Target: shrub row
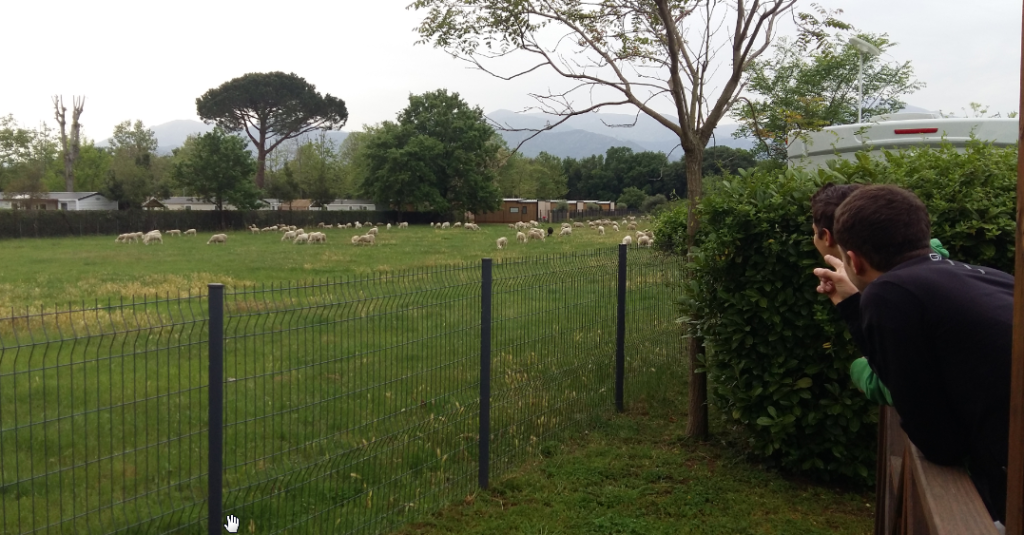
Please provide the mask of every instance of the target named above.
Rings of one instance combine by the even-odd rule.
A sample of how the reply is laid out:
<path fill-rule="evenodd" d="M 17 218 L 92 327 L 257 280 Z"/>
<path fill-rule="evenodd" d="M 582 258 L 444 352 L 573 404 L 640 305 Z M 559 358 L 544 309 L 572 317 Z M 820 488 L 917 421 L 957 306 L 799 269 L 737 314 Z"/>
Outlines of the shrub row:
<path fill-rule="evenodd" d="M 702 223 L 688 281 L 680 301 L 685 321 L 703 339 L 707 351 L 704 363 L 710 382 L 711 400 L 725 417 L 745 427 L 752 453 L 787 470 L 822 479 L 842 479 L 867 483 L 873 481 L 877 411 L 849 381 L 848 364 L 860 355 L 830 302 L 816 293 L 812 268 L 824 265 L 811 240 L 810 196 L 825 182 L 891 183 L 914 191 L 928 207 L 932 221 L 932 236 L 941 239 L 954 259 L 1012 272 L 1015 222 L 1016 149 L 999 149 L 975 142 L 962 154 L 948 146 L 895 153 L 885 152 L 875 159 L 860 153 L 856 159 L 809 172 L 795 169 L 744 172 L 724 179 L 706 194 L 697 210 Z M 686 246 L 686 205 L 680 205 L 660 216 L 655 230 L 661 247 L 681 254 Z"/>
<path fill-rule="evenodd" d="M 390 211 L 166 211 L 127 210 L 121 211 L 49 211 L 27 210 L 0 210 L 0 238 L 32 238 L 89 235 L 115 235 L 127 232 L 179 229 L 184 230 L 193 228 L 200 232 L 227 230 L 243 231 L 251 224 L 262 228 L 282 223 L 295 226 L 315 227 L 318 223 L 333 224 L 358 221 L 389 222 L 405 221 L 416 225 L 439 220 L 437 214 L 421 213 L 401 213 Z"/>

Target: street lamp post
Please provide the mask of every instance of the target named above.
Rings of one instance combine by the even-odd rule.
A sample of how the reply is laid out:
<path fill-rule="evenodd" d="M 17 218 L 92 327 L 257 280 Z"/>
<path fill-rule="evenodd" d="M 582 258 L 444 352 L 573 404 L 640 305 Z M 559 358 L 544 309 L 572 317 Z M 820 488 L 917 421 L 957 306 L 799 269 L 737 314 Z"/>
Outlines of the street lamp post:
<path fill-rule="evenodd" d="M 858 124 L 862 122 L 863 85 L 862 76 L 863 78 L 863 67 L 864 55 L 868 54 L 872 56 L 876 56 L 881 54 L 881 50 L 874 45 L 864 40 L 857 37 L 849 37 L 849 43 L 858 50 L 860 58 L 858 73 Z"/>

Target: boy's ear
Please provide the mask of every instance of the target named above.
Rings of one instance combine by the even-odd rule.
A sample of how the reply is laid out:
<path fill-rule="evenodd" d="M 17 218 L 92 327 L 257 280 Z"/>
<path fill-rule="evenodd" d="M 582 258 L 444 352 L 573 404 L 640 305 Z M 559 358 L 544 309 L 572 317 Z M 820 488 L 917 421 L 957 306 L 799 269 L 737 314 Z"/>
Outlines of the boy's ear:
<path fill-rule="evenodd" d="M 844 251 L 842 253 L 846 255 L 848 262 L 847 262 L 853 269 L 854 273 L 858 276 L 864 276 L 869 266 L 858 253 L 851 251 Z"/>
<path fill-rule="evenodd" d="M 835 247 L 837 244 L 833 235 L 829 229 L 822 229 L 823 234 L 824 232 L 824 237 L 823 241 L 825 242 L 828 247 Z"/>

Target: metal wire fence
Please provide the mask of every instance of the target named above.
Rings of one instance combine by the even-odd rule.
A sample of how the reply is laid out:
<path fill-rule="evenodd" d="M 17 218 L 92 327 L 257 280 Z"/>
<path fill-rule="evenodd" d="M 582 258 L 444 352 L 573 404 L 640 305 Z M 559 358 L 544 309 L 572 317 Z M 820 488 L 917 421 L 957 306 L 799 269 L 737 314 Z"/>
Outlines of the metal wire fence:
<path fill-rule="evenodd" d="M 622 407 L 665 392 L 664 378 L 684 364 L 672 289 L 680 274 L 679 258 L 625 246 L 611 250 L 408 271 L 365 278 L 229 289 L 212 286 L 210 294 L 80 308 L 57 312 L 12 314 L 0 320 L 0 533 L 220 533 L 226 514 L 241 519 L 241 533 L 382 533 L 462 497 L 534 456 Z"/>

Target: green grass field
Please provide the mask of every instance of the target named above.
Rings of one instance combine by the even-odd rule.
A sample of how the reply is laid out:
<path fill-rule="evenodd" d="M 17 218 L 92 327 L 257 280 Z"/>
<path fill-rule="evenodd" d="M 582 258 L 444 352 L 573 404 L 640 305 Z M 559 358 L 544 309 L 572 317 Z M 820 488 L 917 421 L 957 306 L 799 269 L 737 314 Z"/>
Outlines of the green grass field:
<path fill-rule="evenodd" d="M 230 233 L 225 245 L 205 245 L 211 233 L 202 233 L 197 237 L 165 238 L 162 245 L 114 244 L 114 236 L 8 240 L 0 241 L 0 310 L 12 308 L 64 306 L 85 301 L 171 294 L 202 291 L 207 283 L 219 282 L 232 286 L 379 274 L 414 268 L 431 268 L 463 263 L 478 263 L 484 256 L 499 260 L 527 255 L 558 254 L 612 246 L 620 241 L 625 232 L 613 233 L 610 228 L 604 237 L 588 229 L 577 229 L 573 237 L 518 244 L 515 239 L 515 232 L 504 225 L 482 225 L 480 232 L 458 229 L 434 230 L 424 225 L 404 229 L 380 230 L 376 246 L 357 247 L 349 243 L 350 238 L 366 229 L 327 229 L 328 244 L 292 245 L 280 241 L 281 234 Z M 511 242 L 506 250 L 498 251 L 495 242 L 503 235 Z"/>
<path fill-rule="evenodd" d="M 245 533 L 375 533 L 397 528 L 475 492 L 480 374 L 480 257 L 495 258 L 493 291 L 491 473 L 502 492 L 518 493 L 516 501 L 547 500 L 583 481 L 583 487 L 547 512 L 587 501 L 595 483 L 587 466 L 609 462 L 608 477 L 635 490 L 599 496 L 608 509 L 580 531 L 555 522 L 542 511 L 528 514 L 519 532 L 628 533 L 678 525 L 657 523 L 686 491 L 757 516 L 806 518 L 796 523 L 749 524 L 754 532 L 788 533 L 786 526 L 813 526 L 814 516 L 858 517 L 830 490 L 820 505 L 805 487 L 788 486 L 733 457 L 736 473 L 657 476 L 685 468 L 698 456 L 726 455 L 712 450 L 692 451 L 656 470 L 639 454 L 674 460 L 679 448 L 649 446 L 637 453 L 607 434 L 581 455 L 557 455 L 553 465 L 522 473 L 522 462 L 564 451 L 558 444 L 596 428 L 606 429 L 613 412 L 617 252 L 620 235 L 578 229 L 572 237 L 518 245 L 507 226 L 489 225 L 479 232 L 420 228 L 381 230 L 376 247 L 355 247 L 348 242 L 355 230 L 329 229 L 327 245 L 290 245 L 278 235 L 231 234 L 226 245 L 205 245 L 206 238 L 164 238 L 164 245 L 115 244 L 112 237 L 0 241 L 0 370 L 0 533 L 204 533 L 207 422 L 206 283 L 226 283 L 224 419 L 225 512 L 241 517 Z M 632 411 L 675 406 L 686 369 L 675 305 L 679 260 L 632 247 L 628 263 L 625 401 Z M 481 523 L 444 512 L 438 521 L 412 525 L 428 532 L 494 532 L 504 515 L 480 508 L 479 514 L 497 519 Z M 719 526 L 735 526 L 729 508 L 702 506 L 690 511 Z M 647 492 L 670 493 L 656 503 L 636 500 Z M 502 506 L 487 493 L 474 507 Z M 510 237 L 509 249 L 497 251 L 495 239 Z"/>
<path fill-rule="evenodd" d="M 617 236 L 577 231 L 575 236 L 496 250 L 495 238 L 511 234 L 505 226 L 476 231 L 418 228 L 384 231 L 375 247 L 354 247 L 347 240 L 354 232 L 333 229 L 327 245 L 290 245 L 273 235 L 233 235 L 226 246 L 208 245 L 200 238 L 166 238 L 163 245 L 121 245 L 106 237 L 3 242 L 5 298 L 15 314 L 62 301 L 114 300 L 115 306 L 0 320 L 0 502 L 5 534 L 47 529 L 99 534 L 118 528 L 127 533 L 200 532 L 196 519 L 204 515 L 206 418 L 205 283 L 217 281 L 230 285 L 225 305 L 225 508 L 265 532 L 377 532 L 423 514 L 472 488 L 475 480 L 479 366 L 479 257 L 494 257 L 492 457 L 495 477 L 515 467 L 520 459 L 569 429 L 584 429 L 612 407 Z M 655 379 L 680 361 L 680 339 L 668 285 L 678 273 L 676 262 L 636 248 L 630 254 L 627 384 L 633 400 L 662 390 Z M 185 300 L 142 297 L 150 289 L 163 296 L 193 295 Z M 277 285 L 274 281 L 303 279 L 320 281 Z"/>

